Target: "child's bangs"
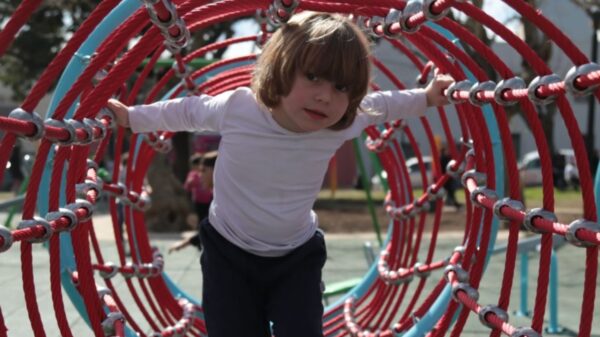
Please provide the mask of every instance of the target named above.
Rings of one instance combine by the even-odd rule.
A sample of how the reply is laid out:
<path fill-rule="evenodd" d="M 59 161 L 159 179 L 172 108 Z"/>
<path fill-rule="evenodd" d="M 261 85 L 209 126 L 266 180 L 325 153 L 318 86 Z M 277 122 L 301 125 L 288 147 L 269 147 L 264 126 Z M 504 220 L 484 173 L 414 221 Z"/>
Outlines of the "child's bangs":
<path fill-rule="evenodd" d="M 357 88 L 357 84 L 368 82 L 368 60 L 365 59 L 364 51 L 358 45 L 358 41 L 345 42 L 341 39 L 330 39 L 330 41 L 314 43 L 307 43 L 298 61 L 301 63 L 298 68 L 305 73 L 311 73 L 339 85 L 347 86 L 351 95 L 359 93 L 365 89 Z"/>

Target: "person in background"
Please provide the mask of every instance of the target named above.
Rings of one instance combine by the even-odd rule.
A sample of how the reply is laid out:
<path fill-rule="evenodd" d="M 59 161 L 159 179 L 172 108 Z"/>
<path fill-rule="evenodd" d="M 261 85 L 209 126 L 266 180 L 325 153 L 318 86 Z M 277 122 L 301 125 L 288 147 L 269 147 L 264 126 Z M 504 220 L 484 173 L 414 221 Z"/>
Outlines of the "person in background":
<path fill-rule="evenodd" d="M 456 199 L 456 190 L 459 183 L 455 178 L 450 177 L 443 186 L 446 192 L 445 205 L 454 206 L 458 210 L 463 206 Z M 447 145 L 443 144 L 440 150 L 440 162 L 442 173 L 445 173 L 448 165 L 452 158 L 448 152 Z"/>
<path fill-rule="evenodd" d="M 199 153 L 195 153 L 190 158 L 190 171 L 189 171 L 184 184 L 184 188 L 189 194 L 197 218 L 190 221 L 194 225 L 208 216 L 208 212 L 212 198 L 212 186 L 209 188 L 206 187 L 207 184 L 203 182 L 204 177 L 203 170 L 204 170 L 202 165 L 203 155 Z"/>
<path fill-rule="evenodd" d="M 20 194 L 21 186 L 25 178 L 23 171 L 21 148 L 20 142 L 17 141 L 14 147 L 9 161 L 10 165 L 8 169 L 12 178 L 11 191 L 16 195 Z"/>
<path fill-rule="evenodd" d="M 199 174 L 199 179 L 197 183 L 200 190 L 202 190 L 204 194 L 209 195 L 209 198 L 202 200 L 208 200 L 207 204 L 195 202 L 196 212 L 199 221 L 196 222 L 194 227 L 199 226 L 200 222 L 201 221 L 208 216 L 208 212 L 212 198 L 214 168 L 217 160 L 217 151 L 206 152 L 203 156 L 192 155 L 192 161 L 200 157 L 196 169 Z M 199 232 L 196 232 L 194 235 L 174 243 L 168 250 L 168 254 L 180 250 L 190 245 L 197 247 L 201 252 L 202 248 Z M 198 174 L 194 174 L 192 179 L 196 179 Z M 187 178 L 191 178 L 189 174 Z"/>
<path fill-rule="evenodd" d="M 115 203 L 116 207 L 117 219 L 117 229 L 119 232 L 119 236 L 121 239 L 125 255 L 130 256 L 130 252 L 128 243 L 125 237 L 126 232 L 125 225 L 125 206 L 124 201 L 120 198 L 116 198 Z M 118 179 L 119 183 L 125 184 L 126 173 L 127 167 L 127 163 L 129 159 L 129 153 L 124 151 L 121 155 L 119 164 L 119 177 Z"/>

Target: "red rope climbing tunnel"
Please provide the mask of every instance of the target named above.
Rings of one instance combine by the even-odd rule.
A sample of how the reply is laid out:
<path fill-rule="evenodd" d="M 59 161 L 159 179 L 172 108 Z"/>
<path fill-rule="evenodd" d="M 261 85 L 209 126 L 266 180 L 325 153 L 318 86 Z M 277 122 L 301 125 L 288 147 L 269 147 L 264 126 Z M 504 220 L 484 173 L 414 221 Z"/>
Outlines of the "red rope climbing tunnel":
<path fill-rule="evenodd" d="M 104 107 L 110 96 L 129 104 L 154 102 L 167 92 L 169 96 L 215 94 L 250 84 L 255 54 L 222 59 L 195 70 L 189 65 L 196 59 L 240 43 L 256 43 L 256 51 L 294 12 L 306 10 L 346 13 L 380 45 L 388 43 L 392 55 L 373 55 L 371 61 L 379 76 L 371 83 L 374 91 L 389 82 L 395 88 L 413 87 L 415 83 L 403 83 L 383 59 L 404 58 L 420 77 L 416 85 L 422 85 L 434 69 L 451 74 L 456 81 L 445 93 L 453 105 L 430 112 L 415 124 L 400 120 L 366 129 L 366 147 L 376 154 L 386 173 L 389 190 L 384 205 L 390 225 L 389 237 L 377 259 L 373 274 L 343 300 L 327 309 L 324 319 L 324 335 L 372 337 L 420 334 L 460 336 L 468 320 L 477 317 L 493 336 L 541 336 L 544 331 L 551 278 L 551 261 L 556 244 L 565 241 L 575 249 L 585 249 L 585 261 L 581 261 L 583 283 L 577 336 L 587 337 L 600 333 L 594 303 L 596 298 L 600 229 L 593 177 L 583 137 L 573 110 L 573 97 L 593 95 L 600 99 L 600 66 L 590 61 L 567 36 L 535 8 L 520 0 L 502 1 L 547 37 L 553 47 L 566 55 L 573 69 L 560 77 L 524 40 L 468 0 L 426 0 L 422 2 L 397 0 L 197 0 L 127 1 L 104 0 L 96 7 L 43 72 L 19 108 L 0 120 L 4 135 L 0 144 L 0 168 L 5 168 L 18 138 L 39 144 L 17 228 L 0 227 L 0 253 L 19 248 L 22 279 L 21 287 L 34 336 L 46 336 L 47 316 L 56 322 L 62 336 L 73 336 L 65 309 L 63 287 L 88 321 L 95 336 L 206 336 L 201 305 L 174 295 L 163 274 L 164 258 L 150 241 L 144 225 L 144 211 L 151 207 L 151 194 L 145 190 L 144 176 L 155 153 L 171 151 L 171 133 L 129 134 L 115 126 L 111 113 Z M 579 172 L 582 212 L 575 222 L 556 217 L 552 156 L 537 112 L 549 106 L 556 108 L 566 128 Z M 519 248 L 523 241 L 522 228 L 540 239 L 534 308 L 528 323 L 518 326 L 511 324 L 508 313 Z M 529 126 L 541 163 L 543 203 L 524 207 L 508 112 L 509 107 L 520 111 Z M 463 236 L 452 251 L 441 251 L 437 244 L 444 203 L 443 185 L 451 178 L 460 179 L 466 199 Z M 100 195 L 106 193 L 115 233 L 119 233 L 116 200 L 124 205 L 126 240 L 115 234 L 118 262 L 107 262 L 94 228 L 94 207 Z M 534 79 L 526 83 L 493 50 L 457 21 L 447 15 L 472 18 L 500 38 L 534 71 Z M 508 229 L 501 284 L 495 304 L 479 302 L 479 290 L 495 242 L 498 222 L 504 222 Z M 224 40 L 191 50 L 191 34 L 216 24 L 255 16 L 262 32 Z M 0 30 L 0 58 L 41 2 L 24 0 Z M 45 243 L 48 248 L 50 280 L 49 286 L 36 279 L 32 244 Z M 111 152 L 119 164 L 126 143 L 138 145 L 124 168 L 115 165 L 107 182 L 98 178 L 99 163 Z M 422 171 L 423 191 L 411 187 L 403 143 L 408 143 Z M 432 176 L 427 175 L 424 157 L 440 158 L 436 134 L 442 134 L 452 159 L 445 170 L 434 160 Z M 44 120 L 33 110 L 55 84 L 54 101 Z M 36 289 L 49 287 L 54 314 L 40 311 Z M 12 303 L 0 300 L 0 337 L 8 337 L 12 323 L 3 316 Z M 157 62 L 168 54 L 174 65 L 155 81 L 150 75 Z M 471 56 L 475 52 L 495 70 L 496 82 Z M 124 287 L 115 287 L 113 277 L 123 277 Z"/>

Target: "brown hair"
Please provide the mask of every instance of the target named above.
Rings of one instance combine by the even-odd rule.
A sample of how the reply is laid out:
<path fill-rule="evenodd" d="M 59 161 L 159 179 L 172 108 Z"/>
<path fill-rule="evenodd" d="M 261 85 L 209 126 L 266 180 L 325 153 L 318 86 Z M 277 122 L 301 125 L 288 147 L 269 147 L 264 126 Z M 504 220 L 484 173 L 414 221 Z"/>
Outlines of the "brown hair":
<path fill-rule="evenodd" d="M 286 96 L 290 93 L 296 72 L 310 73 L 339 85 L 348 86 L 349 105 L 346 112 L 340 121 L 329 128 L 333 130 L 341 130 L 350 126 L 353 122 L 361 102 L 367 92 L 370 78 L 369 43 L 367 39 L 357 26 L 345 17 L 337 14 L 309 12 L 303 12 L 295 15 L 277 31 L 273 35 L 266 44 L 256 64 L 252 81 L 252 87 L 257 96 L 259 102 L 270 108 L 274 108 L 280 104 L 281 98 Z"/>

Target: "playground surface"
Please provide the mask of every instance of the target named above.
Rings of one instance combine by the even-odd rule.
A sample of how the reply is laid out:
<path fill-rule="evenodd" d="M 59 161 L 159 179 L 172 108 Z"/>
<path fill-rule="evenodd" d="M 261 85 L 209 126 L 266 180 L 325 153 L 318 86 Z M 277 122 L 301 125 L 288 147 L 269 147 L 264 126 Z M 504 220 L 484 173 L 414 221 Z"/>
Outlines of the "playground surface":
<path fill-rule="evenodd" d="M 557 291 L 561 305 L 558 309 L 556 331 L 562 330 L 563 335 L 573 336 L 578 329 L 584 273 L 585 250 L 566 245 L 558 250 L 558 284 Z M 365 242 L 370 242 L 374 248 L 378 246 L 374 232 L 366 233 L 331 233 L 326 236 L 329 257 L 325 267 L 323 276 L 325 283 L 330 285 L 334 283 L 362 276 L 367 272 L 368 268 L 363 247 Z M 166 253 L 169 246 L 181 237 L 176 233 L 150 233 L 151 242 L 163 252 L 165 260 L 165 273 L 184 291 L 196 298 L 200 298 L 201 290 L 201 276 L 199 262 L 199 252 L 192 247 L 172 254 Z M 42 245 L 35 245 L 33 251 L 34 270 L 37 298 L 48 337 L 60 336 L 53 312 L 52 301 L 49 286 L 48 253 Z M 9 336 L 32 336 L 22 289 L 13 287 L 0 287 L 0 297 L 4 303 L 11 303 L 3 312 Z M 495 304 L 499 293 L 505 260 L 503 253 L 492 256 L 480 288 L 480 304 Z M 99 215 L 94 217 L 94 226 L 107 261 L 117 261 L 117 255 L 112 236 L 112 226 L 108 215 Z M 19 249 L 13 249 L 4 253 L 5 257 L 0 267 L 0 283 L 5 284 L 20 284 L 21 272 Z M 442 258 L 448 255 L 461 242 L 463 233 L 455 230 L 445 230 L 440 235 L 436 257 Z M 89 336 L 94 335 L 74 307 L 65 297 L 68 321 L 75 336 Z M 529 252 L 530 261 L 527 310 L 533 310 L 538 264 L 537 252 Z M 529 326 L 531 318 L 515 314 L 523 304 L 520 299 L 521 293 L 516 289 L 512 295 L 509 308 L 510 322 L 517 326 Z M 472 314 L 461 336 L 479 336 L 489 333 L 489 329 L 485 327 Z M 116 289 L 122 289 L 126 287 L 122 277 L 118 276 L 113 279 Z M 506 232 L 500 231 L 498 238 L 498 246 L 506 239 Z M 600 336 L 600 326 L 596 323 L 592 331 L 592 336 Z M 437 281 L 442 275 L 441 270 L 431 274 L 432 281 Z M 135 308 L 132 298 L 125 297 L 121 299 Z M 518 271 L 514 278 L 515 285 L 521 283 Z M 549 326 L 550 315 L 547 311 L 545 318 L 545 326 Z M 133 309 L 131 314 L 135 317 L 141 314 Z M 328 303 L 334 303 L 336 298 L 330 298 Z M 101 278 L 97 276 L 97 283 L 102 284 Z M 119 292 L 128 296 L 128 291 Z M 598 283 L 595 291 L 600 290 Z M 596 298 L 596 307 L 600 301 Z"/>

